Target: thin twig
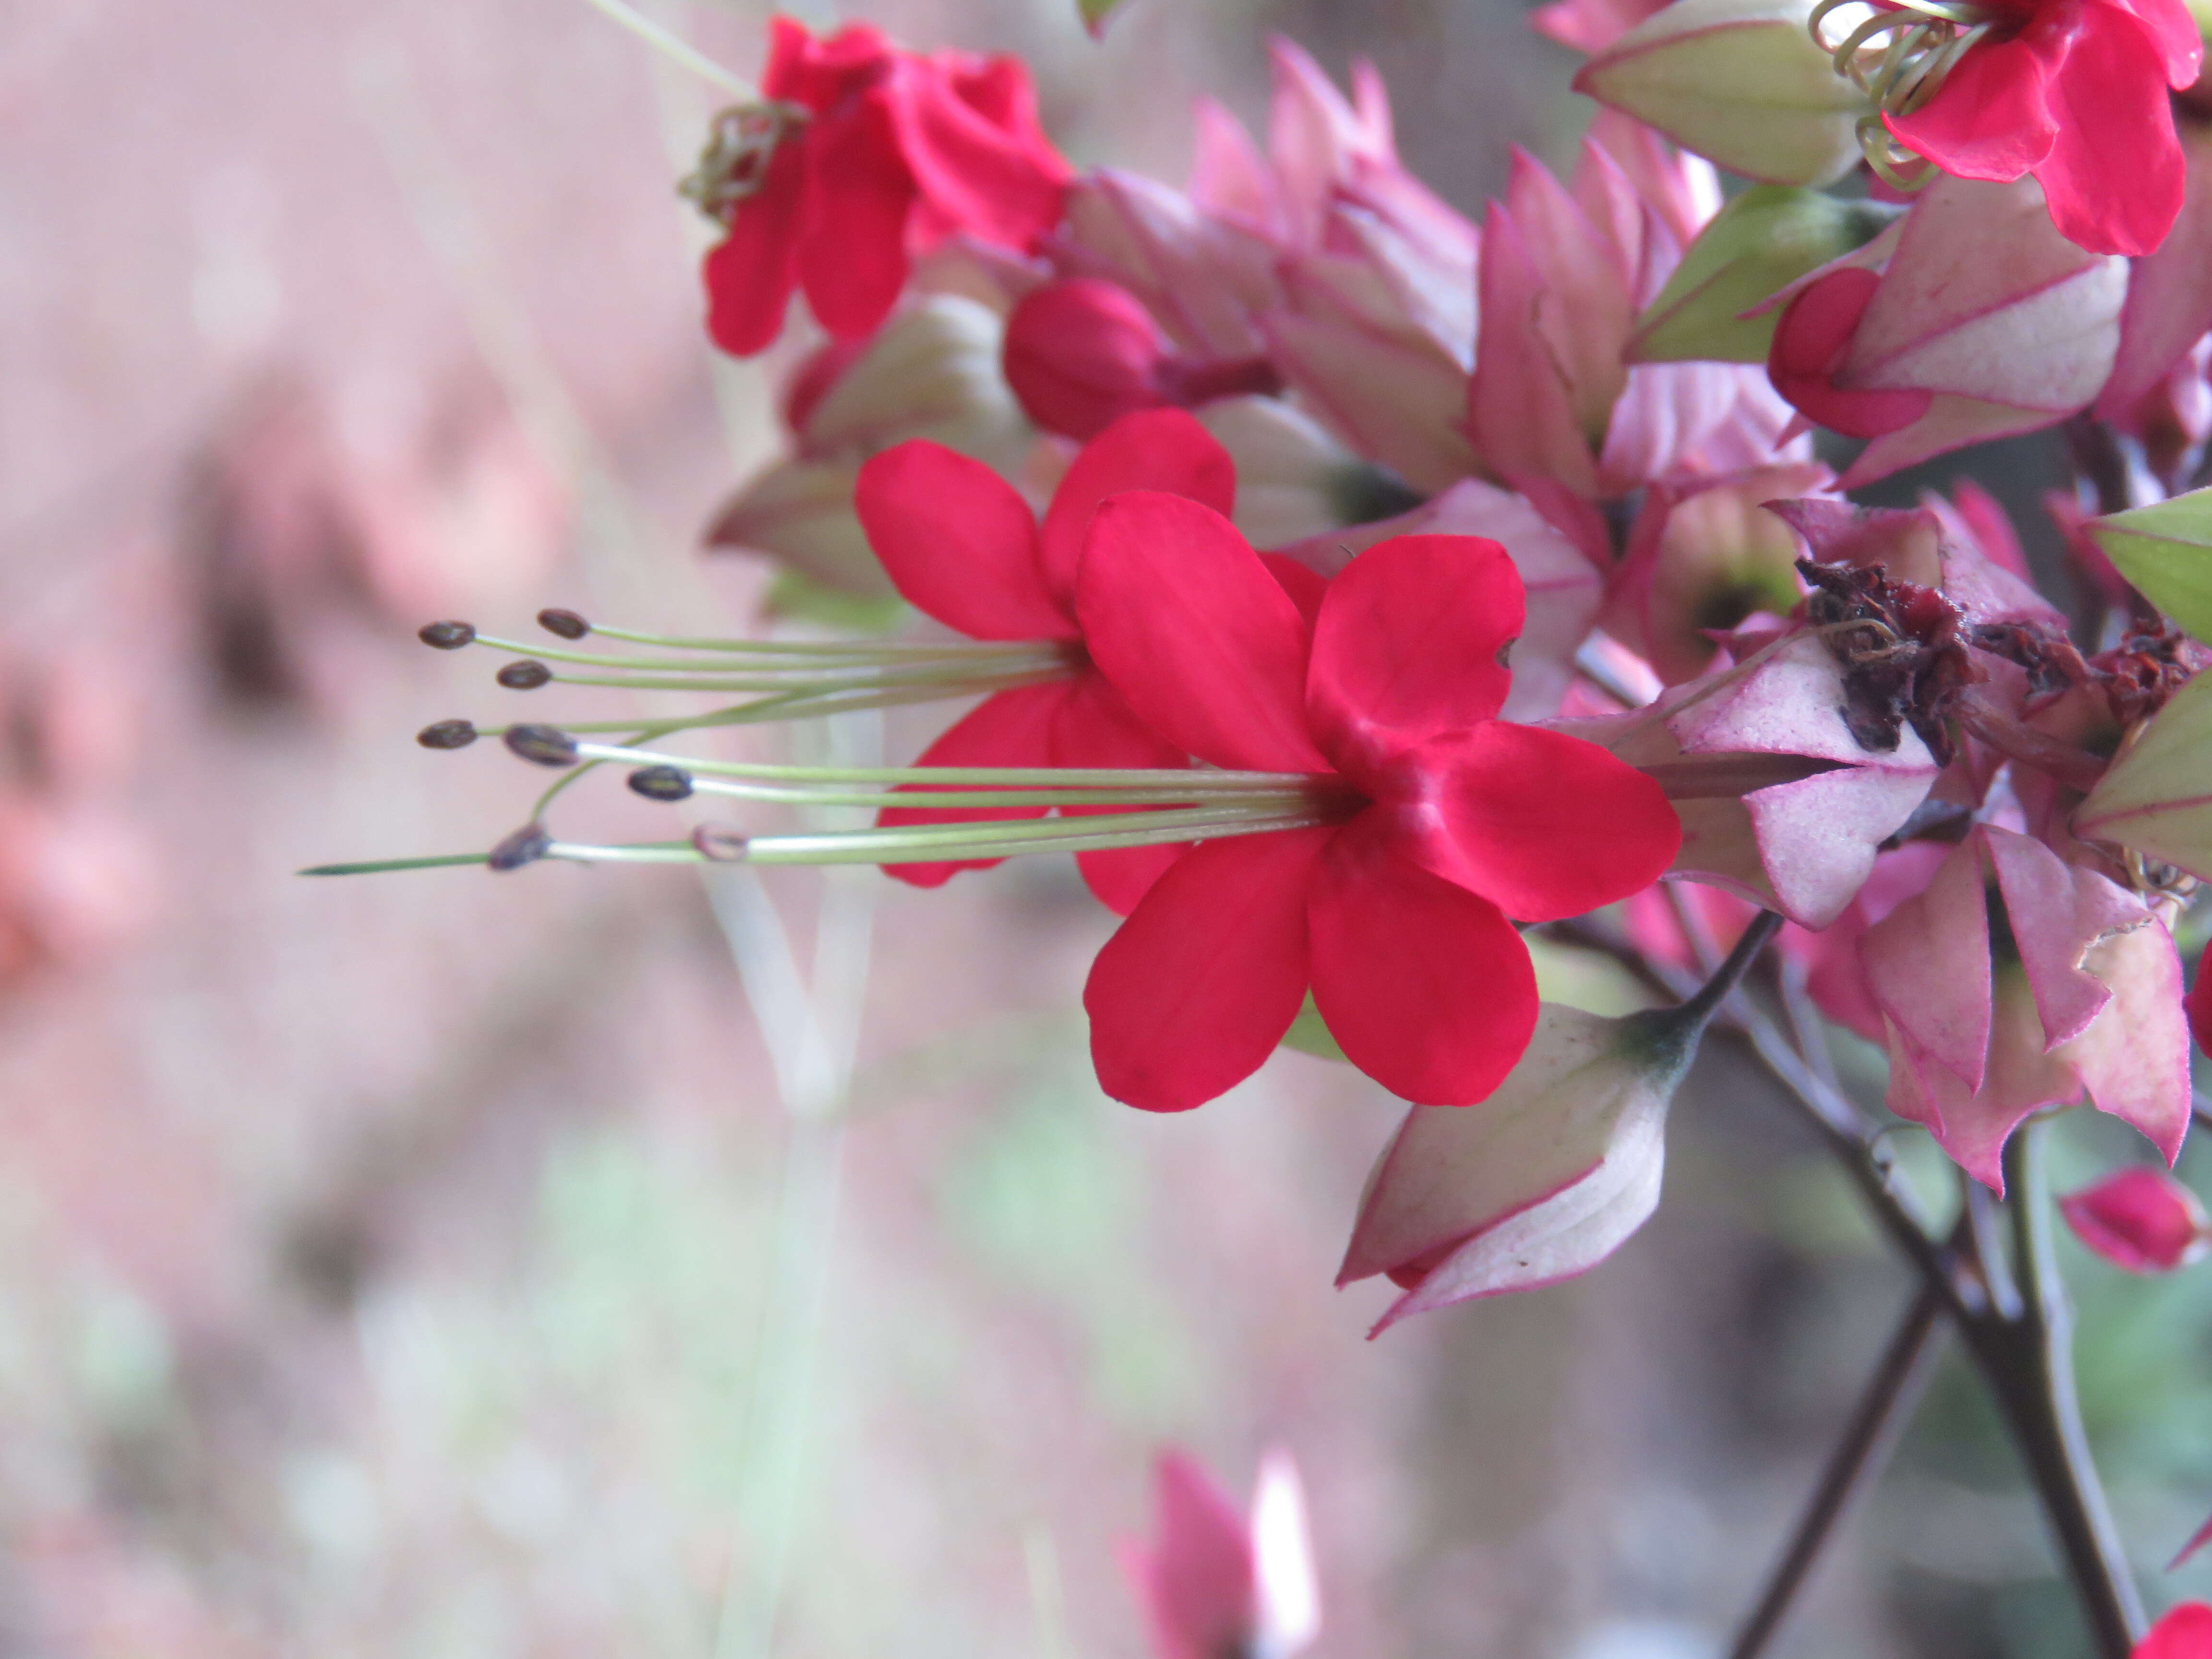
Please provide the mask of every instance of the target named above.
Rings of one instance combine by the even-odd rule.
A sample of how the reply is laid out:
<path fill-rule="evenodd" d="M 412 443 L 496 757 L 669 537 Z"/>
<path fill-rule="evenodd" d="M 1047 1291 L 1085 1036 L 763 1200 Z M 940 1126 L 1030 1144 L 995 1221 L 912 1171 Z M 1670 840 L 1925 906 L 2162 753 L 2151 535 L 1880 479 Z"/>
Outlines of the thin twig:
<path fill-rule="evenodd" d="M 1939 1291 L 1923 1285 L 1887 1346 L 1759 1603 L 1730 1650 L 1730 1659 L 1757 1659 L 1765 1652 L 1842 1516 L 1886 1463 L 1931 1372 L 1944 1301 Z"/>
<path fill-rule="evenodd" d="M 2056 1538 L 2100 1659 L 2128 1659 L 2146 1624 L 2142 1607 L 2091 1455 L 2080 1414 L 2072 1362 L 2072 1315 L 2057 1265 L 2048 1179 L 2048 1118 L 2031 1121 L 2018 1131 L 2004 1156 L 2014 1244 L 2014 1269 L 2020 1284 L 2022 1308 L 2016 1321 L 1984 1320 L 1963 1332 L 2011 1428 Z"/>

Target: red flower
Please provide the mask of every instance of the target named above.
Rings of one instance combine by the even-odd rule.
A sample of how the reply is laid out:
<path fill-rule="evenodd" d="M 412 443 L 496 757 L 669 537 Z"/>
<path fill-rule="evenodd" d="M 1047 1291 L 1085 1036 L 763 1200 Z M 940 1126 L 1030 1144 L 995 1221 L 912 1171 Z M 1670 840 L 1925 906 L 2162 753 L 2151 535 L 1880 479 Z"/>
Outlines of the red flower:
<path fill-rule="evenodd" d="M 1966 179 L 2008 181 L 2032 173 L 2045 189 L 2052 221 L 2065 237 L 2093 252 L 2142 255 L 2156 250 L 2175 222 L 2184 198 L 2184 160 L 2166 91 L 2191 86 L 2202 64 L 2203 40 L 2185 0 L 1982 0 L 1993 20 L 1992 36 L 1967 52 L 1928 102 L 1909 115 L 1884 114 L 1887 126 L 1899 141 L 1945 172 Z"/>
<path fill-rule="evenodd" d="M 1490 1094 L 1528 1046 L 1538 1010 L 1531 960 L 1511 921 L 1569 917 L 1639 890 L 1665 870 L 1680 842 L 1680 823 L 1657 785 L 1591 743 L 1494 718 L 1511 680 L 1503 657 L 1523 621 L 1523 586 L 1504 548 L 1483 538 L 1400 536 L 1367 550 L 1331 581 L 1310 618 L 1289 599 L 1236 530 L 1207 506 L 1140 491 L 1100 507 L 1084 552 L 1076 607 L 1092 658 L 1140 719 L 1177 748 L 1226 768 L 1307 774 L 1341 815 L 1326 826 L 1210 840 L 1182 855 L 1161 877 L 1096 960 L 1085 992 L 1097 1071 L 1109 1094 L 1150 1110 L 1183 1110 L 1216 1097 L 1259 1068 L 1296 1018 L 1310 988 L 1327 1025 L 1352 1062 L 1395 1092 L 1420 1103 L 1468 1104 Z"/>
<path fill-rule="evenodd" d="M 735 202 L 726 237 L 705 259 L 710 334 L 721 349 L 740 356 L 761 350 L 778 336 L 793 289 L 802 287 L 821 325 L 839 339 L 865 336 L 881 323 L 906 283 L 910 255 L 959 233 L 1021 250 L 1058 222 L 1072 171 L 1042 133 L 1026 67 L 1015 58 L 900 52 L 877 28 L 855 23 L 818 42 L 793 19 L 776 17 L 761 109 L 738 114 L 761 123 L 768 151 L 744 158 L 759 169 L 754 186 Z"/>
<path fill-rule="evenodd" d="M 1236 469 L 1229 453 L 1188 413 L 1165 410 L 1138 412 L 1115 423 L 1080 453 L 1059 486 L 1041 526 L 1018 493 L 988 467 L 929 441 L 909 441 L 870 459 L 860 471 L 854 505 L 874 550 L 903 598 L 947 627 L 976 640 L 1066 641 L 1075 665 L 1070 678 L 995 693 L 943 734 L 919 759 L 919 766 L 1166 768 L 1187 765 L 1185 751 L 1148 732 L 1084 655 L 1073 597 L 1083 535 L 1098 503 L 1109 495 L 1137 488 L 1170 491 L 1226 513 L 1233 505 Z M 1142 848 L 1078 854 L 1085 878 L 1102 902 L 1125 915 L 1177 852 L 1174 848 Z M 1038 810 L 889 809 L 880 817 L 886 825 L 1042 817 Z M 890 873 L 921 886 L 939 885 L 959 869 L 988 867 L 995 859 L 888 866 Z M 1321 577 L 1290 566 L 1280 579 L 1321 587 Z"/>
<path fill-rule="evenodd" d="M 2185 1603 L 2171 1610 L 2135 1650 L 2132 1659 L 2212 1659 L 2212 1607 L 2201 1603 Z"/>

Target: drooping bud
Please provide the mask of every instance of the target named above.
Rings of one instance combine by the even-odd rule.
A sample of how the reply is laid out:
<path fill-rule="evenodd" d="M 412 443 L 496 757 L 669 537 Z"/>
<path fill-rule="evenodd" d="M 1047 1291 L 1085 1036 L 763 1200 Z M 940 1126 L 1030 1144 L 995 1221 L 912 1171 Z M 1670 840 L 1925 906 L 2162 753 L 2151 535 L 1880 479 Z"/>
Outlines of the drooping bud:
<path fill-rule="evenodd" d="M 427 624 L 418 630 L 417 637 L 424 644 L 439 650 L 453 650 L 463 647 L 474 641 L 477 632 L 472 623 L 458 620 L 442 620 Z"/>
<path fill-rule="evenodd" d="M 2141 1166 L 2119 1170 L 2087 1188 L 2058 1198 L 2059 1208 L 2079 1240 L 2091 1251 L 2127 1271 L 2144 1274 L 2171 1272 L 2203 1256 L 2208 1247 L 2206 1213 L 2194 1193 L 2161 1169 Z"/>
<path fill-rule="evenodd" d="M 636 769 L 627 777 L 628 787 L 641 796 L 657 802 L 672 803 L 686 799 L 694 793 L 690 775 L 676 765 L 662 764 Z"/>
<path fill-rule="evenodd" d="M 2201 641 L 2212 641 L 2212 489 L 2203 489 L 2150 506 L 2115 514 L 2091 521 L 2085 528 L 2096 544 L 2124 576 L 2182 627 Z"/>
<path fill-rule="evenodd" d="M 575 738 L 556 726 L 541 724 L 520 724 L 508 728 L 503 738 L 509 750 L 520 757 L 547 767 L 563 768 L 574 764 L 578 757 Z"/>
<path fill-rule="evenodd" d="M 1532 1044 L 1496 1092 L 1472 1107 L 1414 1107 L 1371 1175 L 1338 1283 L 1386 1273 L 1407 1291 L 1376 1326 L 1376 1333 L 1406 1316 L 1478 1297 L 1536 1287 L 1583 1273 L 1610 1255 L 1648 1219 L 1660 1199 L 1665 1118 L 1674 1091 L 1695 1054 L 1704 1020 L 1674 1009 L 1612 1020 L 1549 1003 L 1542 1007 Z"/>
<path fill-rule="evenodd" d="M 1121 286 L 1104 280 L 1079 277 L 1043 285 L 1022 299 L 1007 320 L 1003 360 L 1006 378 L 1030 417 L 1048 430 L 1086 441 L 1124 414 L 1167 403 L 1161 379 L 1171 349 L 1142 303 Z"/>
<path fill-rule="evenodd" d="M 1310 1644 L 1320 1626 L 1320 1612 L 1302 1488 L 1287 1453 L 1273 1449 L 1264 1457 L 1249 1519 L 1194 1461 L 1179 1451 L 1163 1455 L 1157 1469 L 1156 1534 L 1149 1541 L 1127 1540 L 1121 1548 L 1121 1561 L 1146 1612 L 1155 1659 L 1212 1659 L 1232 1653 L 1257 1659 L 1291 1659 Z"/>
<path fill-rule="evenodd" d="M 449 719 L 428 725 L 417 733 L 417 744 L 427 749 L 443 750 L 459 750 L 473 743 L 478 734 L 472 722 L 464 719 Z"/>
<path fill-rule="evenodd" d="M 1589 60 L 1574 80 L 1575 88 L 1646 123 L 1696 154 L 1756 180 L 1783 185 L 1822 185 L 1840 178 L 1857 165 L 1862 155 L 1856 126 L 1871 106 L 1810 38 L 1810 0 L 1675 0 Z"/>
<path fill-rule="evenodd" d="M 1704 360 L 1756 363 L 1766 362 L 1780 308 L 1746 316 L 1796 280 L 1869 242 L 1899 216 L 1902 209 L 1871 201 L 1846 201 L 1804 187 L 1753 185 L 1729 201 L 1690 246 L 1662 292 L 1639 319 L 1627 350 L 1630 361 L 1646 362 Z"/>
<path fill-rule="evenodd" d="M 559 637 L 571 641 L 580 640 L 592 631 L 589 623 L 577 612 L 562 608 L 548 607 L 538 611 L 537 619 L 540 626 Z"/>
<path fill-rule="evenodd" d="M 747 855 L 749 837 L 733 827 L 724 823 L 708 823 L 698 825 L 692 833 L 691 841 L 696 850 L 709 861 L 728 863 L 743 862 Z"/>
<path fill-rule="evenodd" d="M 497 683 L 507 689 L 526 690 L 538 689 L 550 683 L 553 677 L 551 669 L 544 662 L 532 659 L 522 659 L 509 663 L 501 668 L 495 677 Z"/>
<path fill-rule="evenodd" d="M 511 872 L 543 859 L 552 844 L 552 837 L 543 825 L 533 823 L 526 825 L 504 838 L 491 849 L 485 860 L 488 867 L 495 872 Z"/>
<path fill-rule="evenodd" d="M 2201 879 L 2212 879 L 2212 674 L 2198 674 L 2140 730 L 2134 742 L 2118 757 L 2074 815 L 2074 832 L 2081 838 L 2108 842 L 2179 868 Z"/>

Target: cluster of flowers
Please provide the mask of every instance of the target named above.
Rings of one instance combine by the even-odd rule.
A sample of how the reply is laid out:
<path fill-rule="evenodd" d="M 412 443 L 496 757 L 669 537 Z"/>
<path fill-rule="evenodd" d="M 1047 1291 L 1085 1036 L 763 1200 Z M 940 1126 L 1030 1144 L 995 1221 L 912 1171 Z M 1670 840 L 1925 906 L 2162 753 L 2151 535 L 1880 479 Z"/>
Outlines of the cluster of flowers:
<path fill-rule="evenodd" d="M 799 367 L 786 404 L 794 452 L 737 495 L 711 538 L 782 557 L 805 585 L 898 599 L 939 627 L 926 636 L 772 641 L 649 636 L 548 611 L 549 650 L 435 624 L 426 639 L 513 653 L 500 678 L 729 693 L 706 714 L 493 728 L 520 755 L 577 775 L 614 763 L 646 797 L 878 808 L 871 828 L 775 835 L 714 821 L 684 840 L 613 848 L 556 838 L 538 817 L 489 855 L 497 869 L 548 859 L 873 863 L 925 887 L 1019 853 L 1068 852 L 1121 926 L 1095 962 L 1085 998 L 1103 1087 L 1147 1110 L 1195 1108 L 1252 1074 L 1283 1042 L 1340 1055 L 1414 1107 L 1370 1182 L 1343 1270 L 1406 1288 L 1387 1318 L 1579 1273 L 1638 1228 L 1657 1202 L 1666 1104 L 1705 1024 L 1776 929 L 1822 1013 L 1888 1052 L 1890 1105 L 1994 1190 L 2007 1139 L 2030 1114 L 2084 1101 L 2136 1127 L 2171 1164 L 2192 1116 L 2191 1008 L 2175 926 L 2212 854 L 2212 492 L 2186 493 L 2212 426 L 2212 135 L 2194 21 L 2178 0 L 1919 0 L 1876 6 L 1842 40 L 1828 4 L 1561 0 L 1539 24 L 1593 55 L 1577 84 L 1605 103 L 1567 180 L 1524 155 L 1478 227 L 1401 167 L 1382 88 L 1364 67 L 1347 100 L 1296 47 L 1279 43 L 1266 143 L 1208 104 L 1187 190 L 1059 156 L 1018 62 L 905 52 L 860 24 L 823 40 L 779 20 L 760 101 L 725 113 L 689 191 L 726 229 L 705 264 L 713 337 L 741 354 L 780 337 L 795 292 L 830 337 Z M 2062 505 L 2081 600 L 2070 617 L 2038 592 L 2005 514 L 1972 485 L 1909 510 L 1856 507 L 1840 492 L 1945 450 L 2066 420 L 2110 472 L 2101 500 Z M 1662 960 L 1712 925 L 1741 937 L 1705 993 L 1671 1012 L 1613 1021 L 1540 1002 L 1523 931 L 1621 902 L 1632 943 Z M 682 731 L 981 694 L 912 767 L 835 770 L 684 758 L 653 745 Z M 2082 1236 L 2136 1267 L 2178 1266 L 2204 1237 L 2194 1201 L 2157 1171 L 2130 1171 L 2068 1206 Z M 1813 427 L 1869 441 L 1838 477 L 1813 455 Z M 1763 180 L 1724 201 L 1712 160 Z M 481 729 L 453 720 L 423 741 L 458 748 Z M 1688 906 L 1681 880 L 1729 896 Z"/>

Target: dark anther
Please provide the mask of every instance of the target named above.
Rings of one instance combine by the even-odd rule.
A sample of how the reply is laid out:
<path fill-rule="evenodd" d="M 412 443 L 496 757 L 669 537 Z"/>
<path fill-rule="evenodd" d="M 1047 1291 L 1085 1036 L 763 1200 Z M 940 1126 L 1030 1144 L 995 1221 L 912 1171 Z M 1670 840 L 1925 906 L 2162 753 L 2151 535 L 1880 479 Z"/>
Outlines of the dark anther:
<path fill-rule="evenodd" d="M 471 623 L 456 619 L 432 622 L 419 629 L 417 636 L 422 643 L 439 650 L 454 650 L 467 646 L 475 639 L 477 631 Z"/>
<path fill-rule="evenodd" d="M 497 683 L 507 689 L 526 690 L 537 689 L 549 683 L 553 678 L 551 670 L 544 662 L 532 659 L 521 659 L 504 665 L 496 675 Z"/>
<path fill-rule="evenodd" d="M 628 785 L 634 792 L 649 799 L 660 802 L 677 802 L 689 798 L 694 793 L 691 776 L 682 769 L 673 765 L 661 764 L 636 769 L 629 775 Z"/>
<path fill-rule="evenodd" d="M 546 608 L 538 611 L 537 619 L 540 626 L 559 637 L 571 641 L 580 640 L 591 631 L 589 623 L 575 611 L 562 608 Z"/>
<path fill-rule="evenodd" d="M 463 719 L 449 719 L 428 725 L 417 733 L 416 741 L 423 748 L 444 750 L 456 750 L 467 746 L 475 741 L 478 734 L 471 722 Z"/>
<path fill-rule="evenodd" d="M 541 824 L 532 823 L 510 834 L 496 844 L 487 855 L 486 863 L 490 870 L 500 872 L 510 872 L 542 859 L 552 844 L 552 837 Z"/>
<path fill-rule="evenodd" d="M 718 862 L 740 862 L 747 856 L 748 839 L 743 833 L 727 825 L 709 823 L 700 824 L 694 831 L 691 837 L 693 847 L 708 860 Z"/>
<path fill-rule="evenodd" d="M 522 724 L 510 727 L 504 735 L 507 746 L 518 756 L 538 764 L 557 768 L 570 766 L 577 760 L 577 744 L 570 734 L 556 727 L 540 724 Z"/>

